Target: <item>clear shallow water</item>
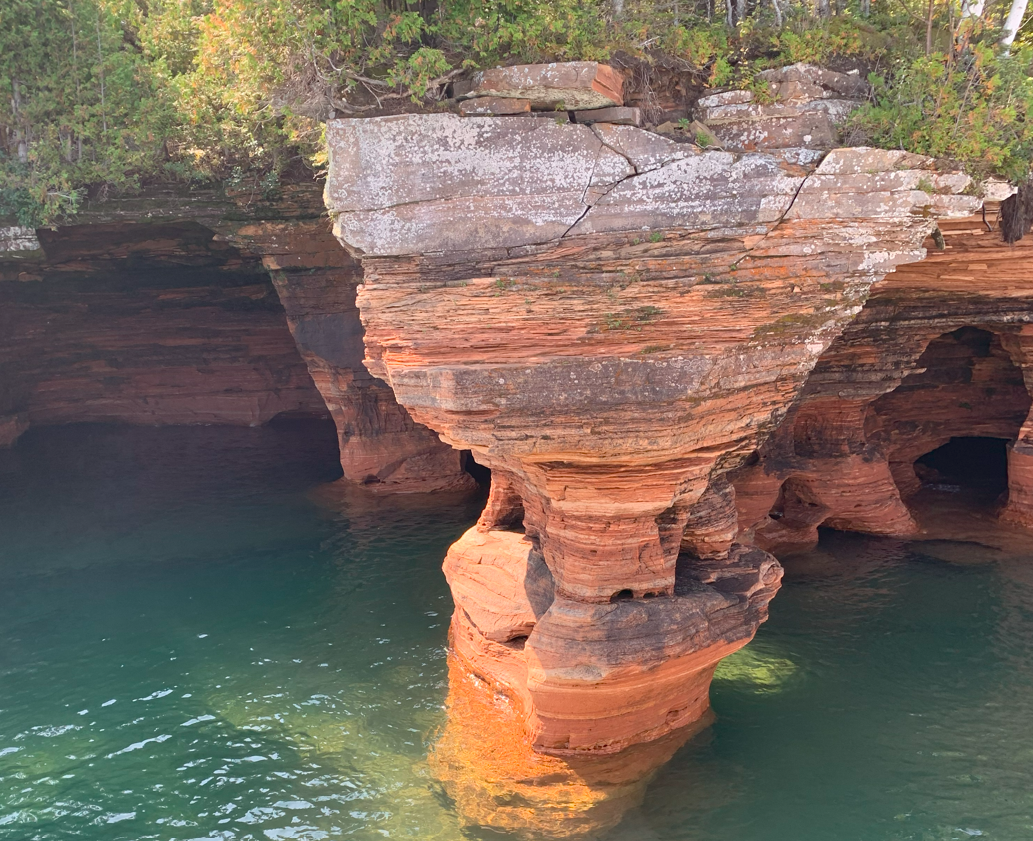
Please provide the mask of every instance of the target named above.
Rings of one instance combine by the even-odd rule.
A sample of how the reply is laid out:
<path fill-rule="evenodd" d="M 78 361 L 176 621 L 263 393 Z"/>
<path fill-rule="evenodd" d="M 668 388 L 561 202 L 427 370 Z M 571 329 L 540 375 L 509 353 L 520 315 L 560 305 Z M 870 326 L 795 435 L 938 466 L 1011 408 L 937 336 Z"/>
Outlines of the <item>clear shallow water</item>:
<path fill-rule="evenodd" d="M 319 506 L 308 495 L 313 486 L 335 478 L 332 429 L 296 425 L 255 430 L 77 427 L 29 432 L 12 453 L 0 454 L 0 839 L 171 839 L 463 838 L 458 820 L 425 769 L 426 746 L 444 719 L 446 630 L 451 604 L 439 566 L 446 546 L 475 519 L 482 501 L 441 500 L 433 509 L 401 504 Z M 691 839 L 695 841 L 1022 839 L 1033 837 L 1033 558 L 986 561 L 989 551 L 958 544 L 914 544 L 831 534 L 819 551 L 789 564 L 786 583 L 756 641 L 721 667 L 711 695 L 719 721 L 658 773 L 641 808 L 610 834 L 611 841 Z"/>

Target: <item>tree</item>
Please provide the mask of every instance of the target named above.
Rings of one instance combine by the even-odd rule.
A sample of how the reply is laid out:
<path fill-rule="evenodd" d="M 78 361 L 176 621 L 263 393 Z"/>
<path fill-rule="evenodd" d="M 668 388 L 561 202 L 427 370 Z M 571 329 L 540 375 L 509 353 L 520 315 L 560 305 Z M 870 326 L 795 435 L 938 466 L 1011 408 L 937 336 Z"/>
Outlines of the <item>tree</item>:
<path fill-rule="evenodd" d="M 1024 18 L 1029 0 L 1012 0 L 1009 12 L 1005 22 L 1002 36 L 1000 42 L 1005 49 L 1006 54 L 1009 52 Z"/>

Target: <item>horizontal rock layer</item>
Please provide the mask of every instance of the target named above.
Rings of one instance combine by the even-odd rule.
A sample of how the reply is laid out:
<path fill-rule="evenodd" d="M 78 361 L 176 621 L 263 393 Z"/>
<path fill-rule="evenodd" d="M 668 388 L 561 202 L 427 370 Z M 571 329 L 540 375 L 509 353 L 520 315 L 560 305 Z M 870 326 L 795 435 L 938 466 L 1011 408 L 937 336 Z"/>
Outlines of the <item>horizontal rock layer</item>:
<path fill-rule="evenodd" d="M 590 61 L 580 61 L 492 68 L 475 74 L 469 96 L 488 96 L 527 99 L 534 108 L 549 110 L 569 110 L 602 108 L 623 103 L 623 76 L 610 66 Z"/>
<path fill-rule="evenodd" d="M 409 417 L 386 385 L 370 376 L 362 363 L 363 339 L 354 294 L 362 272 L 329 234 L 317 185 L 287 185 L 275 203 L 247 194 L 240 205 L 216 193 L 159 191 L 111 201 L 83 212 L 84 224 L 40 232 L 42 249 L 31 230 L 34 250 L 10 252 L 11 241 L 0 239 L 0 316 L 7 341 L 0 337 L 0 446 L 9 445 L 33 423 L 112 421 L 154 424 L 205 423 L 261 424 L 282 413 L 332 415 L 338 428 L 345 482 L 382 493 L 469 490 L 475 485 L 461 465 L 462 457 Z"/>
<path fill-rule="evenodd" d="M 755 462 L 733 473 L 741 538 L 778 552 L 813 546 L 819 524 L 878 534 L 912 534 L 920 529 L 911 509 L 911 498 L 921 485 L 914 463 L 921 456 L 960 436 L 994 437 L 1009 442 L 1009 489 L 1003 516 L 1020 524 L 1033 525 L 1030 503 L 1030 363 L 1033 298 L 1026 241 L 1007 247 L 992 225 L 993 211 L 989 214 L 941 223 L 942 249 L 930 237 L 928 258 L 919 263 L 900 267 L 880 284 L 862 311 L 820 359 L 789 418 L 759 451 Z"/>
<path fill-rule="evenodd" d="M 0 283 L 0 414 L 8 430 L 23 431 L 29 425 L 92 421 L 152 424 L 220 423 L 257 425 L 281 414 L 324 416 L 326 412 L 286 327 L 283 310 L 262 264 L 212 240 L 212 232 L 193 223 L 147 225 L 86 225 L 39 232 L 46 258 L 29 263 L 4 263 Z"/>
<path fill-rule="evenodd" d="M 235 228 L 231 239 L 261 256 L 283 304 L 290 330 L 311 376 L 337 426 L 344 480 L 378 493 L 420 493 L 473 490 L 475 482 L 463 467 L 461 453 L 444 444 L 434 432 L 414 422 L 384 382 L 372 377 L 363 365 L 363 330 L 355 302 L 356 286 L 361 280 L 361 267 L 339 247 L 323 220 L 253 223 Z"/>

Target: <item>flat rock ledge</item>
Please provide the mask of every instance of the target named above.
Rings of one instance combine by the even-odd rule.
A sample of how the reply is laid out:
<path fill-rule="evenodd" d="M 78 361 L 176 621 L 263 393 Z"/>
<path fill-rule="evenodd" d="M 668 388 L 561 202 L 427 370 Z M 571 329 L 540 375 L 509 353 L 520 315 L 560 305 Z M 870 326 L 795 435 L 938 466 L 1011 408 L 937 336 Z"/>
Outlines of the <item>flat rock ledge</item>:
<path fill-rule="evenodd" d="M 623 77 L 620 72 L 607 65 L 590 61 L 581 61 L 502 67 L 495 68 L 478 73 L 473 80 L 469 96 L 486 96 L 527 99 L 531 107 L 540 110 L 575 110 L 600 108 L 623 105 Z"/>
<path fill-rule="evenodd" d="M 631 126 L 600 124 L 589 126 L 511 116 L 472 121 L 450 113 L 330 121 L 326 130 L 331 161 L 325 195 L 338 239 L 356 256 L 392 256 L 514 248 L 544 244 L 583 234 L 653 231 L 674 227 L 702 231 L 731 226 L 772 225 L 791 214 L 830 218 L 966 215 L 982 204 L 979 198 L 959 194 L 972 184 L 967 175 L 938 173 L 931 158 L 861 147 L 834 150 L 808 176 L 775 154 L 707 151 Z"/>

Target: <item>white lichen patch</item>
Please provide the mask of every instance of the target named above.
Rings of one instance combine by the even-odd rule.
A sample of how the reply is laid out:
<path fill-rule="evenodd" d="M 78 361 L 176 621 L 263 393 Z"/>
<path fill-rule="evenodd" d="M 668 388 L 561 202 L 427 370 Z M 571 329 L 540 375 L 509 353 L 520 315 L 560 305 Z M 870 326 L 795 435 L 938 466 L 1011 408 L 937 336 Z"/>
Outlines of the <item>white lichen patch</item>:
<path fill-rule="evenodd" d="M 10 227 L 0 227 L 0 252 L 14 252 L 37 251 L 41 248 L 39 241 L 33 228 L 17 226 Z"/>

